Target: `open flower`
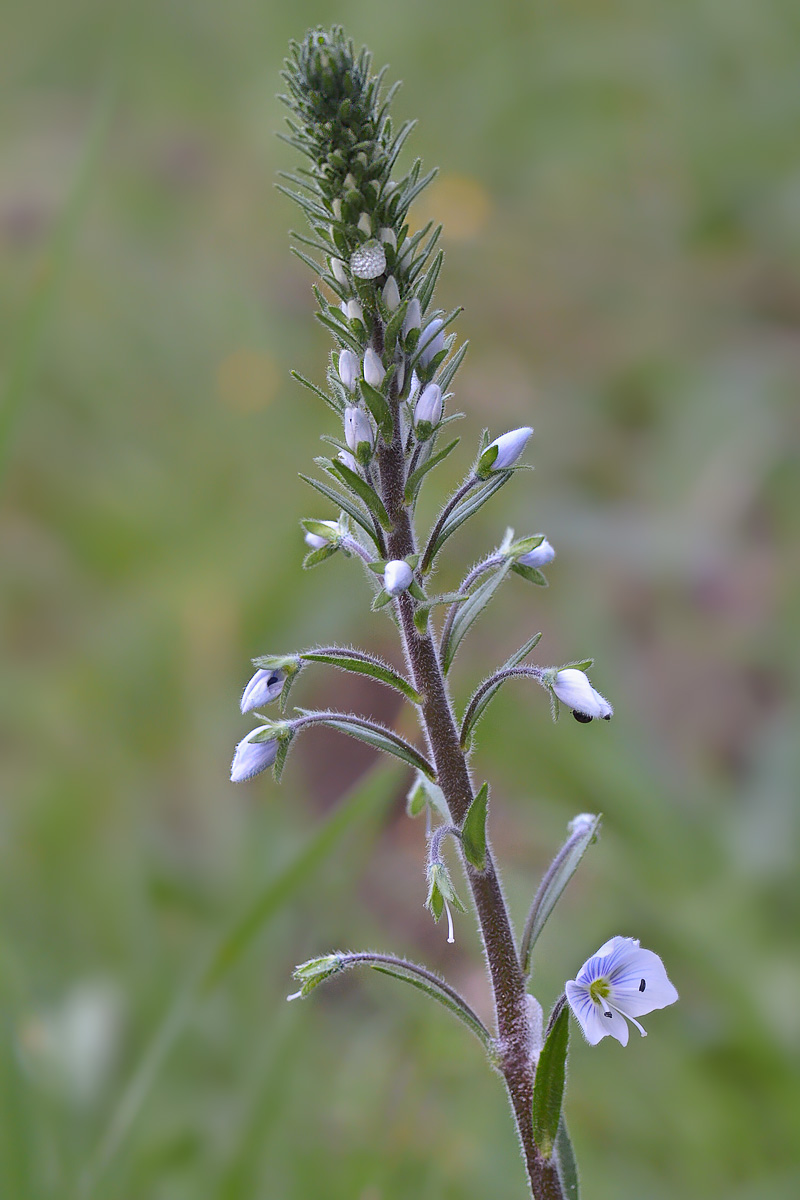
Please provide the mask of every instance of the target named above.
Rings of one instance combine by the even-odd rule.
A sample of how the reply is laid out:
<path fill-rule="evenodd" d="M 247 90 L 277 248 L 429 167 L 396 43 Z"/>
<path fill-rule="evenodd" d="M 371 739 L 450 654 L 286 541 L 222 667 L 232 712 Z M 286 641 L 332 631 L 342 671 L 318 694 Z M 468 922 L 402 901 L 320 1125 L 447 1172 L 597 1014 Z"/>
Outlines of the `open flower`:
<path fill-rule="evenodd" d="M 579 722 L 587 723 L 594 718 L 609 720 L 613 714 L 613 707 L 602 695 L 593 688 L 584 672 L 575 668 L 566 668 L 557 672 L 552 683 L 553 690 L 558 699 L 573 710 L 573 714 Z"/>
<path fill-rule="evenodd" d="M 276 669 L 259 669 L 252 677 L 245 688 L 241 700 L 241 710 L 243 714 L 272 701 L 279 696 L 284 684 L 286 676 L 282 670 Z M 320 539 L 324 545 L 324 539 Z"/>
<path fill-rule="evenodd" d="M 678 993 L 668 978 L 660 957 L 652 951 L 641 949 L 638 939 L 615 936 L 607 942 L 589 959 L 584 963 L 575 980 L 568 981 L 565 986 L 566 997 L 587 1041 L 594 1046 L 609 1033 L 623 1045 L 627 1044 L 629 1033 L 626 1018 L 632 1022 L 644 1037 L 646 1032 L 635 1018 L 649 1012 L 670 1005 L 678 999 Z"/>
<path fill-rule="evenodd" d="M 236 747 L 231 768 L 231 781 L 236 782 L 248 781 L 274 764 L 278 750 L 278 742 L 277 738 L 262 742 L 252 742 L 250 738 L 268 728 L 265 724 L 252 730 Z"/>

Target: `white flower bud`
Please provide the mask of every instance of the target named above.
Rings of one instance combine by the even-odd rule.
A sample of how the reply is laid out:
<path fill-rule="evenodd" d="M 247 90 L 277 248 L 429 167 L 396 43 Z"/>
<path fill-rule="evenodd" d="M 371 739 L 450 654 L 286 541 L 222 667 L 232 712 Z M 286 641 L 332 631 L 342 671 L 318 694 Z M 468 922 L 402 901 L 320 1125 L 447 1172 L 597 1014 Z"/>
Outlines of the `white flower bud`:
<path fill-rule="evenodd" d="M 364 378 L 366 382 L 374 388 L 379 389 L 383 382 L 386 372 L 381 360 L 379 356 L 373 348 L 369 347 L 366 351 L 364 357 Z"/>
<path fill-rule="evenodd" d="M 415 425 L 426 424 L 431 429 L 439 424 L 442 416 L 443 406 L 441 389 L 436 383 L 430 383 L 424 388 L 415 405 L 414 414 Z"/>
<path fill-rule="evenodd" d="M 398 394 L 402 394 L 405 379 L 406 361 L 404 357 L 402 357 L 395 363 L 396 369 L 395 374 L 397 390 Z"/>
<path fill-rule="evenodd" d="M 360 230 L 370 237 L 372 231 L 371 221 L 369 216 L 366 212 L 362 212 L 359 217 L 357 225 Z"/>
<path fill-rule="evenodd" d="M 340 462 L 351 470 L 357 473 L 358 465 L 356 460 L 350 452 L 341 451 L 337 454 L 337 458 Z"/>
<path fill-rule="evenodd" d="M 518 564 L 535 568 L 539 568 L 548 564 L 553 561 L 556 555 L 553 547 L 546 538 L 539 545 L 527 553 L 520 556 L 517 560 Z"/>
<path fill-rule="evenodd" d="M 348 282 L 344 264 L 342 260 L 337 258 L 331 258 L 331 270 L 334 277 L 340 284 L 344 285 Z"/>
<path fill-rule="evenodd" d="M 357 182 L 354 175 L 349 171 L 345 177 L 344 186 L 347 191 L 357 189 Z"/>
<path fill-rule="evenodd" d="M 265 724 L 253 730 L 236 747 L 231 769 L 231 781 L 236 782 L 246 781 L 261 773 L 273 764 L 277 756 L 278 742 L 276 738 L 263 742 L 253 743 L 249 739 L 254 735 L 268 728 Z"/>
<path fill-rule="evenodd" d="M 286 677 L 285 672 L 281 670 L 260 669 L 252 676 L 244 690 L 240 703 L 241 713 L 245 713 L 270 702 L 278 697 L 283 687 Z"/>
<path fill-rule="evenodd" d="M 443 322 L 439 317 L 430 322 L 420 336 L 418 345 L 421 349 L 419 360 L 421 366 L 426 367 L 430 364 L 434 357 L 444 349 L 444 343 Z"/>
<path fill-rule="evenodd" d="M 491 473 L 491 471 L 507 469 L 514 465 L 520 457 L 533 431 L 532 427 L 522 427 L 503 434 L 488 446 L 481 456 L 479 469 L 481 473 Z M 496 447 L 496 456 L 491 453 Z"/>
<path fill-rule="evenodd" d="M 344 417 L 344 423 L 345 439 L 348 446 L 355 455 L 360 458 L 359 450 L 366 445 L 367 451 L 371 451 L 374 444 L 374 438 L 372 428 L 368 419 L 362 410 L 355 407 L 346 407 Z"/>
<path fill-rule="evenodd" d="M 407 337 L 410 330 L 419 328 L 421 323 L 421 312 L 420 303 L 417 297 L 413 297 L 409 302 L 403 322 L 402 327 L 402 332 L 403 338 Z"/>
<path fill-rule="evenodd" d="M 335 197 L 332 204 L 333 215 L 337 221 L 341 221 L 342 217 L 342 201 L 340 197 Z"/>
<path fill-rule="evenodd" d="M 383 577 L 384 587 L 387 593 L 392 596 L 397 596 L 406 590 L 412 581 L 413 575 L 411 567 L 404 560 L 393 560 L 386 564 Z"/>
<path fill-rule="evenodd" d="M 304 536 L 305 543 L 313 550 L 319 549 L 327 544 L 327 539 L 319 535 L 307 531 Z"/>
<path fill-rule="evenodd" d="M 385 305 L 390 312 L 394 312 L 400 306 L 400 296 L 399 289 L 394 276 L 389 276 L 383 289 L 382 294 Z"/>
<path fill-rule="evenodd" d="M 340 353 L 338 363 L 338 372 L 341 380 L 347 390 L 352 392 L 355 388 L 360 373 L 358 356 L 351 349 L 343 349 Z"/>
<path fill-rule="evenodd" d="M 397 245 L 397 241 L 395 232 L 392 228 L 384 227 L 380 229 L 379 238 L 382 243 L 390 244 L 395 250 Z M 389 190 L 387 186 L 387 191 Z"/>
<path fill-rule="evenodd" d="M 594 718 L 609 719 L 613 714 L 613 708 L 605 698 L 593 688 L 584 672 L 573 668 L 565 668 L 556 674 L 552 684 L 553 690 L 558 699 L 573 710 L 579 720 L 589 721 Z"/>
<path fill-rule="evenodd" d="M 364 321 L 364 316 L 361 304 L 356 299 L 350 299 L 346 304 L 344 311 L 349 320 L 353 321 L 355 320 Z"/>

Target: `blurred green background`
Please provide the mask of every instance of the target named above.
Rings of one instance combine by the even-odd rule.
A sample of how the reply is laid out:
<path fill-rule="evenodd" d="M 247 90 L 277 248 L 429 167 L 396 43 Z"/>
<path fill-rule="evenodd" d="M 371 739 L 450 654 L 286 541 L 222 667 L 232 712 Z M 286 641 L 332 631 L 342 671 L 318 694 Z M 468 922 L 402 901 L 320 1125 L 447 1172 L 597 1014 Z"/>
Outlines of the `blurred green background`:
<path fill-rule="evenodd" d="M 545 531 L 558 550 L 546 592 L 513 580 L 472 635 L 454 675 L 458 699 L 538 627 L 543 665 L 595 654 L 594 683 L 617 707 L 611 725 L 551 724 L 543 694 L 511 684 L 484 723 L 475 772 L 493 782 L 493 834 L 517 920 L 574 813 L 603 810 L 605 829 L 544 935 L 533 985 L 545 1006 L 606 937 L 627 933 L 663 955 L 682 1002 L 647 1019 L 648 1040 L 573 1047 L 568 1112 L 587 1200 L 781 1200 L 798 1195 L 798 693 L 798 420 L 800 9 L 788 0 L 571 0 L 563 4 L 330 4 L 12 0 L 3 19 L 0 193 L 2 729 L 0 833 L 0 1194 L 4 1200 L 309 1200 L 518 1200 L 525 1185 L 501 1086 L 464 1030 L 414 993 L 378 976 L 345 978 L 288 1007 L 292 965 L 333 947 L 401 952 L 443 970 L 488 1018 L 479 952 L 465 917 L 450 948 L 424 911 L 424 829 L 403 815 L 404 775 L 373 776 L 365 747 L 316 731 L 296 747 L 280 789 L 268 777 L 235 789 L 226 779 L 233 745 L 249 728 L 236 709 L 253 654 L 352 640 L 397 659 L 391 622 L 368 614 L 358 569 L 340 557 L 304 575 L 299 517 L 332 515 L 299 480 L 331 415 L 288 377 L 291 367 L 321 381 L 329 342 L 311 315 L 310 275 L 289 253 L 287 229 L 302 219 L 272 185 L 296 160 L 280 140 L 279 70 L 288 39 L 338 20 L 404 83 L 395 112 L 421 120 L 410 149 L 443 172 L 416 211 L 445 221 L 441 306 L 465 305 L 457 330 L 473 344 L 456 384 L 463 446 L 427 487 L 427 515 L 470 460 L 479 430 L 534 424 L 526 473 L 451 544 L 447 586 L 512 523 L 519 533 Z M 296 691 L 297 703 L 351 706 L 411 729 L 386 692 L 319 669 Z M 221 946 L 215 987 L 195 982 Z"/>

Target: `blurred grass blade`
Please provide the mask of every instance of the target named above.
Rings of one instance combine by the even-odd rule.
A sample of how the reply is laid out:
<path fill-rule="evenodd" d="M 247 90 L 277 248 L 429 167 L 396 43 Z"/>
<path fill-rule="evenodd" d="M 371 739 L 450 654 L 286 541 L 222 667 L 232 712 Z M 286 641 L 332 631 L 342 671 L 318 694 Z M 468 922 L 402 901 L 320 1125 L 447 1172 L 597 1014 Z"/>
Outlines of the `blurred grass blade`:
<path fill-rule="evenodd" d="M 199 1003 L 226 975 L 273 917 L 281 911 L 287 901 L 302 887 L 350 828 L 387 801 L 392 796 L 399 774 L 398 767 L 382 765 L 357 784 L 281 873 L 269 882 L 245 913 L 223 937 L 199 970 L 195 970 L 157 1029 L 111 1115 L 106 1130 L 84 1175 L 79 1191 L 81 1200 L 89 1200 L 128 1136 L 164 1063 Z"/>
<path fill-rule="evenodd" d="M 96 176 L 101 154 L 108 137 L 116 101 L 117 88 L 111 83 L 104 88 L 96 104 L 85 143 L 83 155 L 61 215 L 54 228 L 31 299 L 20 319 L 20 323 L 12 342 L 7 363 L 6 384 L 0 395 L 0 483 L 8 463 L 11 440 L 30 388 L 37 365 L 44 334 L 57 300 L 81 220 L 84 216 Z"/>

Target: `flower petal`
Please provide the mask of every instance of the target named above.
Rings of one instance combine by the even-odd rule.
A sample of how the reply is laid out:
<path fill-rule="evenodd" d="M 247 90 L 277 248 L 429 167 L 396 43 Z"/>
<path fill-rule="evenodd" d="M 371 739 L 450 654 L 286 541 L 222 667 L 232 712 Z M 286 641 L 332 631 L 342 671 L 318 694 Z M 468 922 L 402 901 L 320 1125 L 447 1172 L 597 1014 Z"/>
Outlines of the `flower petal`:
<path fill-rule="evenodd" d="M 612 1001 L 621 1011 L 632 1017 L 638 1017 L 654 1010 L 663 1008 L 677 1001 L 678 993 L 668 977 L 660 957 L 652 951 L 639 949 L 619 963 L 608 975 Z"/>
<path fill-rule="evenodd" d="M 586 1039 L 591 1045 L 595 1045 L 604 1037 L 608 1035 L 615 1037 L 623 1046 L 627 1045 L 629 1032 L 627 1023 L 620 1013 L 610 1008 L 602 1008 L 592 1000 L 587 987 L 575 981 L 568 981 L 565 986 L 565 992 L 571 1009 Z"/>

